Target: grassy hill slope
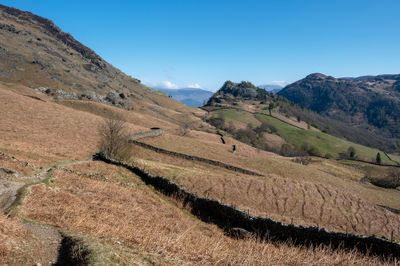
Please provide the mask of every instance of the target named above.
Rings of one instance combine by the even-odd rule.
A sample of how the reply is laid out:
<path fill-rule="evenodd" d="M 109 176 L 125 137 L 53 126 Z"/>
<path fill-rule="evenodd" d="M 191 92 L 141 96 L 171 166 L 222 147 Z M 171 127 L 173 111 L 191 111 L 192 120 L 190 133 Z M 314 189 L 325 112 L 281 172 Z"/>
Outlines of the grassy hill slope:
<path fill-rule="evenodd" d="M 105 263 L 110 264 L 213 264 L 219 262 L 226 264 L 241 265 L 306 263 L 311 265 L 316 261 L 329 264 L 339 260 L 349 263 L 384 263 L 378 259 L 363 257 L 357 253 L 333 252 L 322 248 L 314 249 L 299 248 L 284 244 L 274 244 L 252 240 L 234 240 L 224 235 L 220 229 L 198 221 L 180 206 L 179 201 L 168 199 L 148 188 L 135 176 L 125 170 L 100 163 L 87 161 L 96 150 L 99 137 L 96 127 L 111 113 L 118 113 L 128 120 L 128 127 L 131 132 L 147 130 L 148 121 L 137 118 L 138 114 L 106 105 L 83 101 L 76 103 L 80 108 L 71 108 L 40 94 L 30 95 L 28 87 L 0 88 L 3 109 L 0 124 L 2 139 L 0 143 L 0 165 L 15 173 L 3 178 L 1 185 L 11 182 L 20 182 L 30 185 L 36 178 L 34 173 L 52 165 L 57 165 L 48 172 L 47 182 L 32 185 L 27 188 L 21 201 L 14 208 L 12 219 L 0 216 L 1 229 L 0 236 L 8 241 L 0 243 L 0 261 L 6 263 L 20 262 L 28 264 L 44 263 L 42 255 L 54 252 L 46 242 L 41 246 L 32 240 L 37 237 L 36 232 L 26 231 L 30 224 L 45 224 L 79 238 L 81 242 L 79 249 L 89 251 L 91 264 Z M 232 157 L 226 146 L 215 145 L 219 140 L 218 135 L 196 131 L 189 131 L 187 136 L 179 136 L 172 125 L 166 128 L 171 139 L 176 139 L 177 146 L 196 152 L 201 148 L 214 147 L 216 154 L 204 149 L 206 157 L 229 157 L 232 163 L 244 164 L 252 160 L 255 149 L 239 142 L 240 152 Z M 167 158 L 147 157 L 139 149 L 134 148 L 134 161 L 145 163 L 144 167 L 160 169 L 171 164 L 183 180 L 192 180 L 206 171 L 210 174 L 208 179 L 220 185 L 227 181 L 215 179 L 221 175 L 229 178 L 230 174 L 206 165 L 197 168 L 179 166 L 179 162 Z M 210 184 L 199 179 L 193 184 L 198 193 Z M 31 241 L 39 246 L 31 245 L 29 250 L 22 247 Z M 237 180 L 246 180 L 246 176 L 237 176 Z M 273 161 L 279 162 L 284 158 L 276 157 Z M 251 201 L 246 201 L 245 206 L 252 206 Z M 43 253 L 37 253 L 36 248 L 40 248 Z M 67 166 L 66 162 L 77 162 Z M 223 200 L 230 203 L 230 197 Z M 208 194 L 218 198 L 218 194 Z M 271 156 L 266 153 L 264 158 Z M 235 192 L 229 188 L 229 193 Z M 239 194 L 245 199 L 245 194 Z"/>
<path fill-rule="evenodd" d="M 233 109 L 216 109 L 210 113 L 210 118 L 219 118 L 225 120 L 225 128 L 232 124 L 234 128 L 246 128 L 249 124 L 253 129 L 262 124 L 265 124 L 273 128 L 274 134 L 276 134 L 283 138 L 287 143 L 299 150 L 309 151 L 314 155 L 316 155 L 331 158 L 339 158 L 342 154 L 346 154 L 349 148 L 352 147 L 355 149 L 357 158 L 363 160 L 375 162 L 377 153 L 380 152 L 383 164 L 389 164 L 396 165 L 396 163 L 391 160 L 381 151 L 339 138 L 316 130 L 300 128 L 299 127 L 288 123 L 267 114 L 258 113 L 254 114 L 232 108 Z M 398 156 L 393 155 L 389 156 L 394 160 L 400 160 Z"/>
<path fill-rule="evenodd" d="M 336 78 L 317 73 L 308 76 L 282 89 L 278 94 L 286 98 L 300 106 L 309 109 L 326 117 L 341 121 L 354 128 L 360 128 L 369 133 L 369 138 L 381 147 L 392 152 L 397 150 L 396 143 L 396 139 L 400 138 L 399 124 L 400 110 L 400 75 L 390 75 L 368 76 L 353 78 Z M 355 135 L 348 135 L 347 138 L 365 144 L 371 141 L 366 138 L 361 139 Z"/>

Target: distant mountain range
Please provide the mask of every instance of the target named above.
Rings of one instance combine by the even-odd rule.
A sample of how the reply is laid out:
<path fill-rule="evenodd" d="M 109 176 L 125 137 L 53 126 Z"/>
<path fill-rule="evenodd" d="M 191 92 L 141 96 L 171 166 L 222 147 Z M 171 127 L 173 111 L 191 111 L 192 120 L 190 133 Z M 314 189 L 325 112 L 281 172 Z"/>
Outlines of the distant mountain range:
<path fill-rule="evenodd" d="M 280 91 L 285 87 L 280 85 L 274 84 L 262 84 L 264 85 L 260 85 L 257 87 L 264 89 L 269 92 L 274 93 L 274 94 L 279 92 Z"/>
<path fill-rule="evenodd" d="M 213 94 L 214 93 L 207 90 L 195 88 L 189 88 L 173 89 L 157 88 L 153 88 L 156 90 L 162 92 L 168 96 L 188 106 L 193 107 L 199 107 L 205 104 Z"/>

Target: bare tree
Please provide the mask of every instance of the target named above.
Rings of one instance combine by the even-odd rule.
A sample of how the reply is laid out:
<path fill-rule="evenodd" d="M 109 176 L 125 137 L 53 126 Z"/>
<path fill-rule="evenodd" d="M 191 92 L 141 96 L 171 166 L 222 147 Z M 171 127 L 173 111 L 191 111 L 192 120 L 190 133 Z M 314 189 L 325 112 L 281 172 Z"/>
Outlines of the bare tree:
<path fill-rule="evenodd" d="M 126 123 L 119 117 L 115 116 L 115 117 L 105 119 L 103 123 L 99 127 L 99 133 L 101 137 L 99 148 L 100 153 L 108 157 L 121 160 L 129 159 L 130 155 L 129 139 L 126 127 Z"/>

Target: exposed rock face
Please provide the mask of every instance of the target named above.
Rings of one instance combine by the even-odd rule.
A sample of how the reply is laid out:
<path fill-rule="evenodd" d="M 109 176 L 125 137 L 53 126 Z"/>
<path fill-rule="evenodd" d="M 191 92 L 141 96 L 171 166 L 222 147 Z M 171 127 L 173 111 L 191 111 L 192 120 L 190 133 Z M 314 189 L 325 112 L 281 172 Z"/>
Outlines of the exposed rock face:
<path fill-rule="evenodd" d="M 17 9 L 0 5 L 0 9 L 1 9 L 3 13 L 7 14 L 16 18 L 20 21 L 30 24 L 34 24 L 42 28 L 44 33 L 57 40 L 62 42 L 69 47 L 70 47 L 80 53 L 84 58 L 89 59 L 92 63 L 101 68 L 106 66 L 105 62 L 94 51 L 75 40 L 70 34 L 64 32 L 51 21 L 47 19 L 33 14 L 29 12 L 22 11 Z M 11 28 L 13 33 L 18 33 L 13 25 L 5 25 L 6 28 Z"/>
<path fill-rule="evenodd" d="M 310 109 L 328 117 L 343 121 L 351 125 L 362 125 L 377 128 L 381 134 L 391 137 L 400 137 L 400 75 L 390 75 L 366 76 L 355 78 L 336 78 L 318 73 L 309 75 L 305 78 L 287 86 L 281 91 L 278 94 L 303 107 Z"/>
<path fill-rule="evenodd" d="M 246 81 L 243 81 L 239 83 L 235 83 L 231 81 L 226 81 L 223 85 L 209 100 L 205 106 L 218 106 L 229 105 L 236 101 L 246 100 L 261 101 L 266 101 L 270 97 L 270 93 L 267 92 L 263 89 L 257 87 L 251 83 Z"/>

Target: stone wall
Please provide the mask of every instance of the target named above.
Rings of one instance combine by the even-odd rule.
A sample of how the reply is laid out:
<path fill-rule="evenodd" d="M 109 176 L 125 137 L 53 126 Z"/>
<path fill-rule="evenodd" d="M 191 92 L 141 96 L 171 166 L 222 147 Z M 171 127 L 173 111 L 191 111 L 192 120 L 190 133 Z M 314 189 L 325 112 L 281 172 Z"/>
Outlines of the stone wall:
<path fill-rule="evenodd" d="M 132 140 L 136 140 L 148 137 L 157 137 L 163 134 L 163 130 L 161 129 L 155 129 L 153 130 L 147 131 L 135 133 L 130 136 L 131 141 Z"/>
<path fill-rule="evenodd" d="M 98 154 L 93 158 L 108 163 L 124 167 L 136 174 L 148 185 L 152 186 L 157 190 L 168 196 L 173 196 L 181 200 L 185 205 L 189 205 L 192 213 L 204 222 L 213 223 L 227 231 L 233 228 L 242 228 L 262 238 L 266 238 L 270 241 L 281 242 L 289 242 L 295 245 L 304 246 L 316 246 L 323 245 L 335 249 L 356 250 L 365 254 L 376 255 L 386 258 L 393 257 L 400 258 L 400 244 L 390 241 L 386 239 L 373 236 L 366 236 L 329 231 L 323 228 L 302 226 L 291 224 L 287 224 L 268 218 L 251 216 L 247 213 L 213 199 L 203 198 L 185 190 L 165 177 L 159 176 L 154 176 L 137 167 L 116 161 Z"/>
<path fill-rule="evenodd" d="M 233 171 L 249 175 L 258 176 L 263 176 L 262 174 L 246 169 L 231 165 L 218 161 L 208 159 L 196 156 L 171 151 L 157 147 L 138 141 L 134 139 L 132 139 L 128 142 L 156 152 L 166 154 L 172 156 L 181 158 L 189 160 L 203 162 L 212 165 L 220 167 Z"/>

